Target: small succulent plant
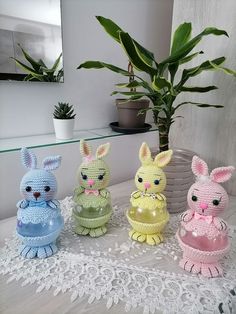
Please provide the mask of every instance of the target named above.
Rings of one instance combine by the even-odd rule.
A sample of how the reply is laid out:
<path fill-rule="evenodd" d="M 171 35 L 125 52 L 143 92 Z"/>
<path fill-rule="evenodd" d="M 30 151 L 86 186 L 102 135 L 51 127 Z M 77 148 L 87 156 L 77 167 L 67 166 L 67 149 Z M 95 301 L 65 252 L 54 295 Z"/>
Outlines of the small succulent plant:
<path fill-rule="evenodd" d="M 73 105 L 69 105 L 69 103 L 58 102 L 58 105 L 55 105 L 55 109 L 53 114 L 55 119 L 75 119 L 73 118 L 77 115 L 74 113 Z"/>

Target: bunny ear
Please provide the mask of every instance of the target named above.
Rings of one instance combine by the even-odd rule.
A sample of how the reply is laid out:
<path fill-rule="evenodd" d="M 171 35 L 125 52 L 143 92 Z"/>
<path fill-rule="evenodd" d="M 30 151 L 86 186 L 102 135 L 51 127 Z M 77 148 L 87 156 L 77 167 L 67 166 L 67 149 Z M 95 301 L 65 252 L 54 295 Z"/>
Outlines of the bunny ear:
<path fill-rule="evenodd" d="M 154 163 L 160 168 L 164 167 L 170 162 L 173 152 L 172 150 L 167 150 L 169 151 L 164 151 L 158 154 L 157 155 L 154 160 Z"/>
<path fill-rule="evenodd" d="M 199 177 L 200 176 L 208 176 L 208 167 L 205 161 L 204 161 L 197 156 L 193 156 L 192 163 L 192 171 L 195 175 Z"/>
<path fill-rule="evenodd" d="M 48 156 L 50 157 L 46 157 L 43 161 L 42 164 L 42 168 L 48 171 L 54 170 L 58 168 L 60 166 L 61 162 L 61 156 Z"/>
<path fill-rule="evenodd" d="M 96 158 L 100 159 L 104 157 L 108 154 L 110 147 L 110 143 L 105 143 L 107 144 L 100 145 L 97 149 L 96 154 Z"/>
<path fill-rule="evenodd" d="M 143 142 L 140 148 L 139 153 L 139 158 L 142 164 L 150 164 L 152 161 L 151 152 L 148 146 L 145 142 Z"/>
<path fill-rule="evenodd" d="M 219 183 L 228 181 L 231 177 L 233 172 L 234 172 L 235 168 L 233 166 L 230 166 L 226 167 L 221 167 L 213 169 L 210 175 L 210 179 L 215 182 Z"/>
<path fill-rule="evenodd" d="M 37 166 L 37 159 L 33 152 L 30 151 L 26 148 L 22 148 L 21 151 L 21 160 L 23 165 L 27 168 L 31 169 L 35 169 Z"/>
<path fill-rule="evenodd" d="M 91 156 L 92 152 L 91 146 L 84 140 L 81 140 L 80 143 L 80 152 L 83 157 L 86 157 Z"/>

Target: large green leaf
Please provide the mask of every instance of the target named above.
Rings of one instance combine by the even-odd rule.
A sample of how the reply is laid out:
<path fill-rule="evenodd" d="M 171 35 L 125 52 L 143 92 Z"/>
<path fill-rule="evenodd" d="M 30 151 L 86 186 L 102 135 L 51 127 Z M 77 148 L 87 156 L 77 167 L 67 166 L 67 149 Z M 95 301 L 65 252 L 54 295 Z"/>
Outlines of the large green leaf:
<path fill-rule="evenodd" d="M 183 92 L 196 92 L 203 93 L 218 89 L 218 87 L 217 86 L 213 86 L 199 87 L 195 87 L 189 86 L 191 87 L 183 86 L 179 89 Z"/>
<path fill-rule="evenodd" d="M 236 71 L 232 70 L 228 68 L 219 66 L 215 63 L 212 61 L 210 61 L 211 66 L 217 70 L 221 70 L 222 71 L 226 74 L 236 76 Z"/>
<path fill-rule="evenodd" d="M 184 23 L 180 25 L 179 25 L 175 32 L 174 33 L 171 49 L 171 54 L 175 53 L 177 51 L 184 45 L 188 42 L 191 36 L 192 27 L 191 23 Z"/>
<path fill-rule="evenodd" d="M 165 79 L 167 78 L 156 76 L 155 75 L 152 83 L 152 86 L 154 90 L 159 92 L 162 89 L 166 87 L 167 88 L 169 89 L 167 90 L 171 90 L 172 86 L 172 84 L 167 80 Z"/>
<path fill-rule="evenodd" d="M 81 68 L 88 69 L 97 69 L 106 68 L 112 71 L 120 74 L 126 76 L 130 76 L 130 73 L 126 70 L 120 68 L 113 65 L 109 64 L 99 61 L 86 61 L 78 66 L 77 69 L 83 69 Z"/>
<path fill-rule="evenodd" d="M 119 31 L 120 40 L 121 44 L 129 59 L 132 64 L 137 70 L 146 72 L 152 76 L 157 72 L 156 69 L 153 68 L 143 61 L 138 54 L 135 48 L 134 42 L 128 33 L 120 32 Z"/>
<path fill-rule="evenodd" d="M 226 31 L 211 27 L 209 27 L 205 29 L 199 34 L 182 46 L 178 49 L 166 59 L 162 62 L 161 61 L 160 66 L 167 63 L 172 63 L 180 60 L 188 55 L 197 44 L 201 41 L 202 37 L 209 35 L 214 35 L 218 36 L 223 35 L 228 36 L 227 32 Z"/>
<path fill-rule="evenodd" d="M 49 68 L 50 72 L 55 72 L 59 65 L 62 55 L 62 53 L 61 53 L 54 63 L 51 69 L 50 70 Z"/>
<path fill-rule="evenodd" d="M 214 68 L 211 63 L 213 62 L 214 64 L 218 65 L 222 64 L 225 60 L 225 57 L 221 57 L 210 61 L 208 60 L 204 62 L 198 66 L 192 68 L 186 69 L 183 70 L 182 76 L 179 84 L 177 85 L 179 86 L 183 86 L 186 81 L 191 77 L 193 77 L 200 74 L 202 71 L 211 70 L 215 70 L 215 66 Z"/>
<path fill-rule="evenodd" d="M 142 97 L 146 96 L 150 96 L 151 94 L 143 92 L 124 92 L 118 91 L 114 91 L 110 94 L 113 95 L 120 94 L 126 96 Z"/>
<path fill-rule="evenodd" d="M 30 74 L 35 78 L 41 81 L 43 81 L 43 74 L 39 74 L 31 68 L 26 65 L 17 59 L 13 58 L 10 58 L 14 60 L 17 65 L 29 74 Z"/>
<path fill-rule="evenodd" d="M 174 109 L 175 112 L 179 107 L 180 107 L 187 104 L 194 105 L 195 105 L 202 108 L 207 108 L 211 107 L 218 108 L 222 108 L 225 106 L 221 105 L 215 105 L 214 103 L 214 105 L 203 103 L 197 102 L 185 101 L 187 102 L 183 102 L 177 105 Z"/>
<path fill-rule="evenodd" d="M 139 82 L 135 80 L 134 81 L 127 83 L 122 83 L 116 84 L 117 87 L 122 88 L 133 88 L 142 87 L 146 89 L 149 89 L 149 85 L 145 82 Z"/>
<path fill-rule="evenodd" d="M 26 60 L 31 64 L 33 68 L 36 72 L 39 71 L 41 64 L 35 60 L 22 48 L 20 44 L 17 45 L 20 47 L 20 48 Z"/>
<path fill-rule="evenodd" d="M 194 53 L 180 60 L 179 59 L 179 64 L 183 64 L 188 62 L 192 60 L 192 59 L 196 57 L 200 54 L 201 54 L 205 53 L 203 51 L 199 51 L 199 52 Z"/>
<path fill-rule="evenodd" d="M 104 28 L 107 33 L 115 40 L 119 43 L 121 43 L 120 41 L 119 32 L 124 32 L 119 26 L 110 19 L 100 16 L 96 16 L 96 17 L 99 22 Z M 133 41 L 137 50 L 137 52 L 142 60 L 149 65 L 152 65 L 153 61 L 155 60 L 154 55 L 154 54 L 145 48 L 136 41 L 133 38 Z"/>

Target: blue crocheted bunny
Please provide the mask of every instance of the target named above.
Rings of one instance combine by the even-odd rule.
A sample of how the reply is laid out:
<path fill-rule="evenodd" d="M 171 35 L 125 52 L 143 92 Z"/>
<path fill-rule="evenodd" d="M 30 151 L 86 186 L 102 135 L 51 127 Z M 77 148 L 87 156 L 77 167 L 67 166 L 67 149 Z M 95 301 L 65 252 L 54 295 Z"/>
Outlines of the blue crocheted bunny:
<path fill-rule="evenodd" d="M 53 198 L 57 190 L 57 184 L 55 176 L 52 174 L 51 170 L 55 170 L 60 166 L 61 156 L 53 156 L 45 158 L 42 163 L 42 169 L 38 169 L 36 156 L 26 148 L 21 148 L 21 157 L 23 165 L 30 170 L 24 175 L 21 181 L 20 188 L 21 193 L 25 198 L 17 203 L 17 233 L 23 244 L 20 248 L 20 253 L 23 257 L 30 258 L 38 257 L 41 258 L 45 258 L 50 256 L 57 252 L 56 240 L 58 237 L 63 227 L 64 223 L 63 218 L 60 211 L 59 202 Z"/>

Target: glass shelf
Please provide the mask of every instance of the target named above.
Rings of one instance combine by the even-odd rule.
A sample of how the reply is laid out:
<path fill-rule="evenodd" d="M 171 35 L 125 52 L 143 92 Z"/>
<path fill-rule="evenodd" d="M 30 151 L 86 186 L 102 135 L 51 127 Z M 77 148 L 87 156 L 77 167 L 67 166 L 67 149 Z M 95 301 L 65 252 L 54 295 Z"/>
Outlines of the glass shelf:
<path fill-rule="evenodd" d="M 45 147 L 79 142 L 81 139 L 90 140 L 94 140 L 113 137 L 126 135 L 126 134 L 114 132 L 108 127 L 106 128 L 86 130 L 74 131 L 74 137 L 69 140 L 62 140 L 56 139 L 55 134 L 53 133 L 41 135 L 36 135 L 20 137 L 0 139 L 0 153 L 10 152 L 19 150 L 23 147 L 32 148 Z M 152 123 L 152 128 L 148 132 L 156 131 L 157 127 Z"/>

